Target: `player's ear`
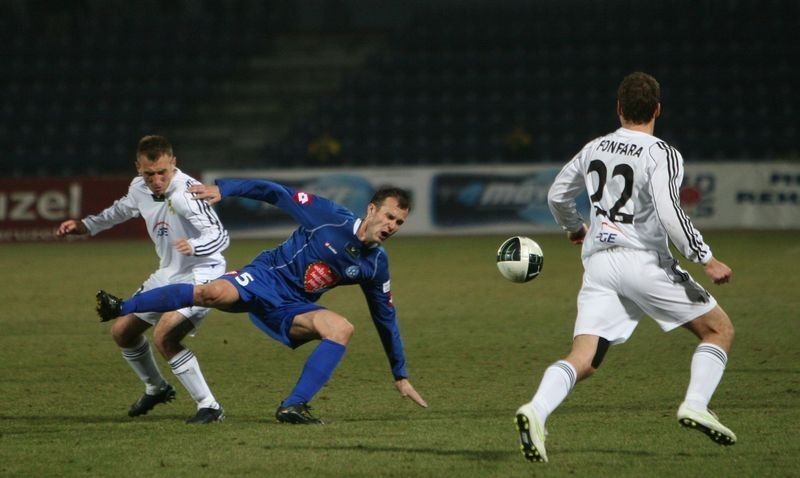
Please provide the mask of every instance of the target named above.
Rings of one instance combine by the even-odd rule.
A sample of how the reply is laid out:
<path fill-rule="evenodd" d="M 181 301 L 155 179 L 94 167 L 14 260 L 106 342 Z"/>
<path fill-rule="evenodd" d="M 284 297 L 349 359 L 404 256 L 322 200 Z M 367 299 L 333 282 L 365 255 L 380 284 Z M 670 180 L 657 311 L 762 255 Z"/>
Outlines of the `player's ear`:
<path fill-rule="evenodd" d="M 656 109 L 654 114 L 654 118 L 658 118 L 660 116 L 661 112 L 661 102 L 657 103 Z"/>

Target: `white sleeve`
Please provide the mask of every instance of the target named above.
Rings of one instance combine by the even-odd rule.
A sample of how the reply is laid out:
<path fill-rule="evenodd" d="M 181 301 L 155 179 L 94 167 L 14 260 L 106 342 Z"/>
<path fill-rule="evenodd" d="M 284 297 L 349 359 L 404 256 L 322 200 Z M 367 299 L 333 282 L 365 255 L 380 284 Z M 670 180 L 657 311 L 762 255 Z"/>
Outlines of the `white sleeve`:
<path fill-rule="evenodd" d="M 712 254 L 709 246 L 704 242 L 701 234 L 694 226 L 680 205 L 680 186 L 682 182 L 684 173 L 682 157 L 678 151 L 662 141 L 651 146 L 649 153 L 655 164 L 650 181 L 651 192 L 657 214 L 670 239 L 678 251 L 685 257 L 694 262 L 704 264 L 711 260 Z"/>
<path fill-rule="evenodd" d="M 548 205 L 555 220 L 566 232 L 574 232 L 580 230 L 584 224 L 584 220 L 577 210 L 576 199 L 585 189 L 585 181 L 580 165 L 580 159 L 582 151 L 563 167 L 556 177 L 548 193 Z"/>
<path fill-rule="evenodd" d="M 189 192 L 184 192 L 174 196 L 173 204 L 177 212 L 189 221 L 200 234 L 197 238 L 187 238 L 193 249 L 193 256 L 206 256 L 222 251 L 228 247 L 229 243 L 228 232 L 223 226 L 216 213 L 206 200 L 194 200 Z"/>
<path fill-rule="evenodd" d="M 89 233 L 93 236 L 102 231 L 133 218 L 139 217 L 139 210 L 134 201 L 130 189 L 128 194 L 117 200 L 113 204 L 96 215 L 90 215 L 81 220 L 87 228 Z"/>

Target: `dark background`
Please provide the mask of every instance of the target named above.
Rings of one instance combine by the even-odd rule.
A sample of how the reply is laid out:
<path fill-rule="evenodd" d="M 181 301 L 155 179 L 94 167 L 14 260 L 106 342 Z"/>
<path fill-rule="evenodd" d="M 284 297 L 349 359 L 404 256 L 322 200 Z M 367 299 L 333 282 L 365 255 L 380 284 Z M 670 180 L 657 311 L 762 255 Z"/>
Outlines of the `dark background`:
<path fill-rule="evenodd" d="M 619 126 L 614 112 L 616 88 L 623 75 L 639 69 L 655 75 L 661 83 L 664 110 L 655 133 L 678 148 L 687 160 L 797 161 L 798 63 L 798 2 L 790 0 L 680 0 L 667 2 L 554 0 L 531 1 L 431 0 L 190 1 L 71 1 L 3 0 L 0 4 L 0 173 L 5 178 L 132 174 L 136 142 L 144 134 L 165 134 L 173 143 L 181 166 L 194 172 L 206 168 L 277 168 L 565 162 L 586 142 Z"/>

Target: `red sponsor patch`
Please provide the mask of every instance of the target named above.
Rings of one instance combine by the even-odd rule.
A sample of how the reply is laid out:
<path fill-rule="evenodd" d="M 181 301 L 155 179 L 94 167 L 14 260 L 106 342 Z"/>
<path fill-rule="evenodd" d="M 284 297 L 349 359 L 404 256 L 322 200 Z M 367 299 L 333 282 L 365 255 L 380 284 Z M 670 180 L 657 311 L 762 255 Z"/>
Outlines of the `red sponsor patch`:
<path fill-rule="evenodd" d="M 320 290 L 333 287 L 338 283 L 339 279 L 338 275 L 326 264 L 322 262 L 314 262 L 307 267 L 304 277 L 304 288 L 306 292 L 316 292 Z"/>
<path fill-rule="evenodd" d="M 295 202 L 296 202 L 303 205 L 307 205 L 311 203 L 312 199 L 312 195 L 308 193 L 300 191 L 299 191 L 295 193 L 294 198 Z"/>
<path fill-rule="evenodd" d="M 388 292 L 388 302 L 389 306 L 393 307 L 394 308 L 392 293 L 390 292 Z"/>

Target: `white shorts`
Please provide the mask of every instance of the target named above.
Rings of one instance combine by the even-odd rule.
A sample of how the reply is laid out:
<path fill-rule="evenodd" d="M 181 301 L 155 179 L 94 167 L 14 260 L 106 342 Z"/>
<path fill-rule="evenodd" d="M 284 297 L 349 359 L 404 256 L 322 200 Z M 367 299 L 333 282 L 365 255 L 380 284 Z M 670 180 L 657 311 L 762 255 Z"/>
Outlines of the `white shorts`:
<path fill-rule="evenodd" d="M 168 285 L 184 283 L 203 284 L 211 281 L 217 278 L 225 272 L 225 263 L 220 263 L 222 264 L 198 266 L 193 269 L 193 274 L 189 274 L 181 276 L 176 276 L 163 269 L 160 269 L 153 273 L 143 284 L 137 292 L 137 293 Z M 210 312 L 210 308 L 193 306 L 179 309 L 176 311 L 188 319 L 192 322 L 195 329 L 197 329 L 204 318 Z M 163 313 L 161 312 L 144 312 L 135 314 L 138 318 L 154 326 L 160 319 Z"/>
<path fill-rule="evenodd" d="M 584 260 L 583 284 L 578 296 L 578 313 L 573 336 L 588 334 L 603 337 L 612 344 L 623 343 L 630 337 L 644 313 L 654 319 L 663 331 L 670 331 L 714 309 L 717 304 L 716 300 L 685 271 L 679 268 L 673 257 L 665 257 L 660 260 L 658 253 L 617 247 L 595 253 Z"/>

